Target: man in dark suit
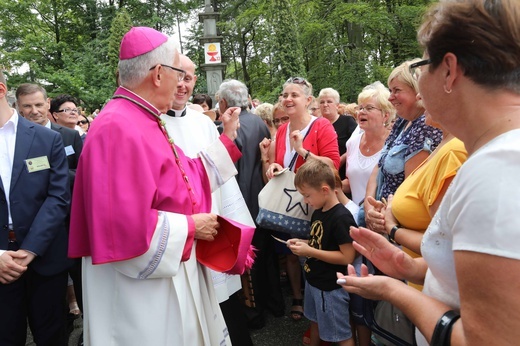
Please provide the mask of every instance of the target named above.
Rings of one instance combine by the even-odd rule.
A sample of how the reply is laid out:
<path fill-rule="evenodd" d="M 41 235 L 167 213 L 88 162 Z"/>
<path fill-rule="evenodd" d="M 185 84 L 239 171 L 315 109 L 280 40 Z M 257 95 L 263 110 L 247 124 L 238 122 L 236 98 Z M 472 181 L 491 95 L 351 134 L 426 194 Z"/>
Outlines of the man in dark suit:
<path fill-rule="evenodd" d="M 41 345 L 67 345 L 65 295 L 67 283 L 67 270 L 72 262 L 67 257 L 68 237 L 65 224 L 70 202 L 70 191 L 68 181 L 67 162 L 61 137 L 58 133 L 37 125 L 19 116 L 15 109 L 10 108 L 6 100 L 7 88 L 4 76 L 0 71 L 0 253 L 0 345 L 25 345 L 28 319 L 36 344 Z"/>
<path fill-rule="evenodd" d="M 78 131 L 49 121 L 47 114 L 50 108 L 50 103 L 44 88 L 36 84 L 23 83 L 16 89 L 16 101 L 19 113 L 23 117 L 33 122 L 51 129 L 57 132 L 61 135 L 67 157 L 69 172 L 69 183 L 72 194 L 76 171 L 80 156 L 83 146 L 83 142 Z M 82 300 L 81 259 L 76 259 L 73 266 L 70 269 L 69 274 L 75 287 L 68 289 L 67 295 L 69 302 L 69 312 L 68 330 L 72 332 L 74 320 L 83 309 Z M 66 225 L 68 230 L 70 214 L 67 214 L 67 220 Z"/>

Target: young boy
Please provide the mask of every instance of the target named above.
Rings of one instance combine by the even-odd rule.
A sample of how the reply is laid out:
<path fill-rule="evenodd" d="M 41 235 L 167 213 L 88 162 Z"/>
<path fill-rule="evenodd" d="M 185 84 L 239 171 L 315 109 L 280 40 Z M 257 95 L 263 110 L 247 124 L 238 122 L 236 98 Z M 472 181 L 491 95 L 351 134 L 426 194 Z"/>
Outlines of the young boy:
<path fill-rule="evenodd" d="M 336 282 L 336 272 L 346 273 L 346 265 L 353 263 L 356 254 L 349 233 L 350 226 L 356 226 L 353 216 L 339 201 L 335 191 L 335 177 L 332 169 L 326 164 L 319 160 L 308 160 L 298 171 L 295 178 L 295 186 L 304 197 L 304 201 L 315 208 L 311 221 L 311 231 L 309 240 L 291 239 L 287 241 L 287 245 L 294 254 L 307 257 L 304 267 L 306 280 L 305 293 L 305 315 L 311 322 L 310 346 L 318 346 L 321 340 L 333 342 L 341 346 L 354 346 L 349 320 L 349 295 Z"/>

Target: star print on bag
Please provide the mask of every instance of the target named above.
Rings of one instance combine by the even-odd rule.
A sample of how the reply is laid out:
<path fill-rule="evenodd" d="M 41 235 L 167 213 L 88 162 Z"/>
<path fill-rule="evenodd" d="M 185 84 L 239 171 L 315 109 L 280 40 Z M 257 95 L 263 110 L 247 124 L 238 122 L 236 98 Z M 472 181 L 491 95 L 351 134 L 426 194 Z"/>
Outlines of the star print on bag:
<path fill-rule="evenodd" d="M 301 207 L 300 208 L 305 215 L 309 214 L 308 208 L 308 204 L 302 205 L 301 201 L 299 201 L 298 200 L 298 198 L 294 198 L 297 202 L 292 205 L 293 201 L 293 193 L 294 195 L 295 193 L 299 195 L 299 193 L 296 189 L 292 189 L 284 188 L 283 190 L 285 194 L 289 197 L 289 203 L 288 203 L 286 208 L 286 212 L 290 212 L 293 209 L 297 207 Z"/>

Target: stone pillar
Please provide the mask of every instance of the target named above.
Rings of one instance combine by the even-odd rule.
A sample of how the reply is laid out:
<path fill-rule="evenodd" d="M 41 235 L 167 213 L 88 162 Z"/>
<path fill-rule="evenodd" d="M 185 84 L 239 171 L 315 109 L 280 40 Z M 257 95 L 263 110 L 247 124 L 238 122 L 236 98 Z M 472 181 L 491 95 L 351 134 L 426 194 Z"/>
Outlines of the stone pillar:
<path fill-rule="evenodd" d="M 220 48 L 218 51 L 212 51 L 222 43 L 222 36 L 218 36 L 216 23 L 220 13 L 215 12 L 211 3 L 211 0 L 205 0 L 205 8 L 204 12 L 199 14 L 199 21 L 203 22 L 204 30 L 204 35 L 199 41 L 205 48 L 204 53 L 206 62 L 200 66 L 201 70 L 206 72 L 207 88 L 208 93 L 215 103 L 215 95 L 222 81 L 223 72 L 226 68 L 226 64 L 221 62 Z M 218 53 L 218 56 L 211 54 L 212 53 Z"/>

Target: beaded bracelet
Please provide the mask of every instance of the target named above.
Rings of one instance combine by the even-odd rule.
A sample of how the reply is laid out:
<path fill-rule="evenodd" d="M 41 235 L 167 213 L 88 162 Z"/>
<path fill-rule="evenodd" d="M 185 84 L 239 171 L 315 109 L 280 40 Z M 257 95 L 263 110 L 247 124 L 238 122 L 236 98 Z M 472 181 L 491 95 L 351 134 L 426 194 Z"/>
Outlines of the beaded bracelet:
<path fill-rule="evenodd" d="M 433 346 L 450 346 L 451 342 L 451 335 L 453 327 L 456 321 L 460 318 L 460 314 L 453 310 L 449 310 L 440 317 L 437 323 L 433 333 L 430 345 Z"/>

